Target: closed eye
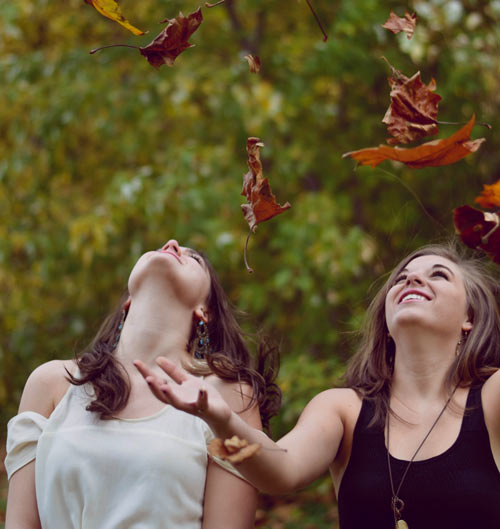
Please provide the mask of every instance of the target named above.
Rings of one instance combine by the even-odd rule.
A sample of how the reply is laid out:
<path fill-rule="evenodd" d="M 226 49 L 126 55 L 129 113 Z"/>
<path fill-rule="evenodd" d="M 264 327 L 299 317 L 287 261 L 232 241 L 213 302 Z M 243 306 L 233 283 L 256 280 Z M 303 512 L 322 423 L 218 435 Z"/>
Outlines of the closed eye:
<path fill-rule="evenodd" d="M 437 276 L 442 277 L 447 280 L 449 280 L 448 274 L 441 270 L 435 270 L 431 275 L 431 277 L 433 277 Z"/>
<path fill-rule="evenodd" d="M 407 277 L 407 275 L 405 274 L 400 274 L 399 277 L 398 275 L 394 281 L 394 284 L 400 283 L 401 281 L 405 281 Z"/>
<path fill-rule="evenodd" d="M 195 260 L 200 264 L 202 264 L 202 260 L 200 256 L 198 254 L 194 253 L 190 253 L 190 257 L 191 257 Z"/>

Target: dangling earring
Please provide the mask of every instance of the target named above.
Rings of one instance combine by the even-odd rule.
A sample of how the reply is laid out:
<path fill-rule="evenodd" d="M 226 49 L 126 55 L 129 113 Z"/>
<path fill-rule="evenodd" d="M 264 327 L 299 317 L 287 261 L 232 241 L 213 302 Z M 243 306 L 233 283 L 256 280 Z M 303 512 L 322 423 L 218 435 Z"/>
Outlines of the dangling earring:
<path fill-rule="evenodd" d="M 210 341 L 207 326 L 203 320 L 199 320 L 199 321 L 196 327 L 196 342 L 195 346 L 194 355 L 196 359 L 203 359 L 207 357 L 210 353 Z"/>
<path fill-rule="evenodd" d="M 127 313 L 125 309 L 122 309 L 121 313 L 121 317 L 117 330 L 114 342 L 112 346 L 112 351 L 116 349 L 117 346 L 120 339 L 121 333 Z"/>

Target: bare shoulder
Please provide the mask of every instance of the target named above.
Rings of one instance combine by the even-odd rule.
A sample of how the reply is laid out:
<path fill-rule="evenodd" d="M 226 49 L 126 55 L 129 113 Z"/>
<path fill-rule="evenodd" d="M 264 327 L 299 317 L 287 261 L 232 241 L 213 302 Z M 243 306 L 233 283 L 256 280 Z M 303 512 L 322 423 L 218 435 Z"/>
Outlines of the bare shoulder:
<path fill-rule="evenodd" d="M 67 360 L 53 360 L 39 366 L 32 372 L 28 378 L 24 388 L 19 408 L 19 412 L 32 411 L 39 413 L 47 417 L 51 414 L 57 404 L 69 387 L 69 382 L 67 379 L 67 371 L 73 373 L 76 366 L 75 361 Z"/>
<path fill-rule="evenodd" d="M 359 413 L 361 405 L 361 400 L 359 396 L 353 389 L 347 388 L 333 388 L 324 391 L 315 396 L 307 405 L 304 412 L 320 413 L 322 415 L 333 415 L 341 419 L 344 424 L 351 422 L 356 419 Z"/>
<path fill-rule="evenodd" d="M 214 386 L 231 408 L 243 418 L 247 422 L 256 427 L 261 427 L 260 415 L 257 403 L 252 401 L 254 395 L 252 386 L 246 382 L 228 381 L 223 379 L 215 375 L 208 375 L 205 380 Z"/>
<path fill-rule="evenodd" d="M 500 436 L 500 370 L 497 370 L 484 384 L 482 391 L 482 403 L 485 416 L 486 422 L 492 425 Z"/>

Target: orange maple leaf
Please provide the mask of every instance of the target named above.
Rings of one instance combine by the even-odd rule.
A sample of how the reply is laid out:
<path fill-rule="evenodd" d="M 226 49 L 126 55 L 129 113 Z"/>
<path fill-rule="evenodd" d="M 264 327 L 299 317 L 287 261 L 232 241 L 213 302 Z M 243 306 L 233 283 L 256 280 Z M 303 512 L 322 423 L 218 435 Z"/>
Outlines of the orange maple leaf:
<path fill-rule="evenodd" d="M 448 138 L 431 141 L 413 148 L 395 148 L 384 145 L 344 153 L 341 157 L 352 157 L 360 164 L 375 167 L 387 159 L 401 162 L 412 168 L 419 168 L 449 165 L 458 161 L 471 153 L 476 151 L 485 140 L 485 137 L 470 141 L 470 134 L 475 121 L 474 114 L 470 121 L 458 131 Z"/>
<path fill-rule="evenodd" d="M 392 10 L 388 19 L 382 26 L 387 29 L 396 34 L 402 31 L 407 34 L 407 38 L 410 39 L 413 35 L 416 24 L 417 18 L 416 14 L 414 12 L 411 16 L 408 12 L 405 12 L 404 18 L 397 16 Z"/>
<path fill-rule="evenodd" d="M 500 180 L 490 185 L 484 185 L 481 194 L 475 198 L 475 202 L 479 204 L 484 208 L 490 209 L 491 208 L 500 207 Z"/>
<path fill-rule="evenodd" d="M 121 11 L 120 7 L 116 1 L 112 0 L 84 0 L 87 4 L 91 5 L 100 13 L 104 16 L 112 20 L 117 22 L 124 27 L 130 31 L 135 35 L 144 35 L 144 32 L 133 26 L 123 15 Z"/>
<path fill-rule="evenodd" d="M 500 218 L 498 213 L 486 212 L 465 205 L 454 209 L 453 214 L 455 229 L 460 236 L 464 244 L 471 248 L 483 250 L 495 263 L 500 264 L 500 223 Z"/>

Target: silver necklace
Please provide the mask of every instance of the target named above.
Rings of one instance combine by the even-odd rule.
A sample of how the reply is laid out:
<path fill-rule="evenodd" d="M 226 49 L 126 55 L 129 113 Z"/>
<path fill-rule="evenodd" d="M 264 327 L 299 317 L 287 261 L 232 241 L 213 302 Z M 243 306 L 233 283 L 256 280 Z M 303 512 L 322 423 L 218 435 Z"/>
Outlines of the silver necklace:
<path fill-rule="evenodd" d="M 389 412 L 387 412 L 386 420 L 387 442 L 387 446 L 386 450 L 388 467 L 392 494 L 391 505 L 394 517 L 395 529 L 409 529 L 408 525 L 405 520 L 403 520 L 401 514 L 405 506 L 405 504 L 399 495 L 402 485 L 408 473 L 409 469 L 415 458 L 432 431 L 447 408 L 459 384 L 457 384 L 437 417 L 422 441 L 417 448 L 407 465 L 396 491 L 395 491 L 390 460 L 389 448 L 390 436 L 390 427 Z"/>

